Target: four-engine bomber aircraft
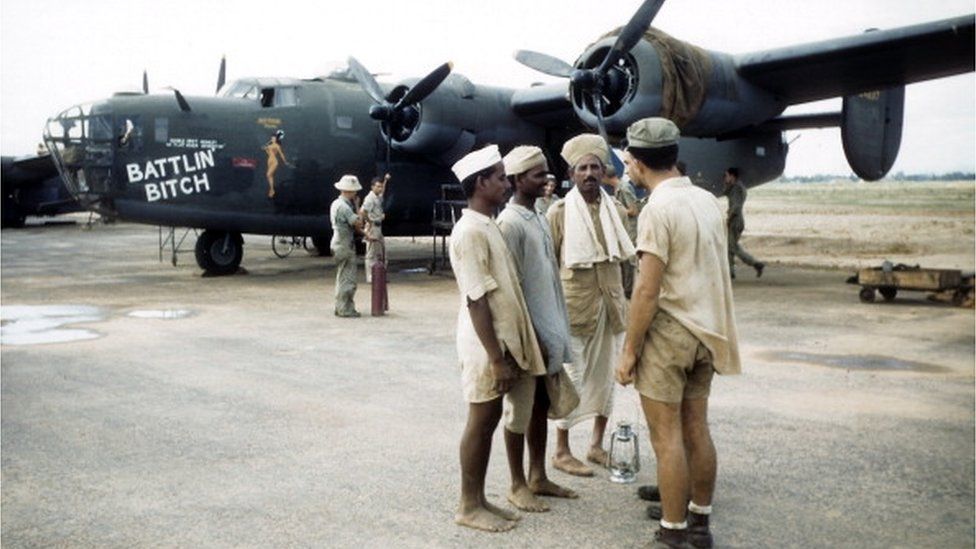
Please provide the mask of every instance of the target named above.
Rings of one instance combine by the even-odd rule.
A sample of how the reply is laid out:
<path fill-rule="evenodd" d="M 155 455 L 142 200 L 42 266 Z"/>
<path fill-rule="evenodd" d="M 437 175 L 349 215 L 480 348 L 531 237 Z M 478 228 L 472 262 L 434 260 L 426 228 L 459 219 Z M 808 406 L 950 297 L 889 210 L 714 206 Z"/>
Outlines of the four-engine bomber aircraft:
<path fill-rule="evenodd" d="M 974 15 L 741 55 L 703 50 L 649 27 L 664 0 L 646 0 L 627 24 L 587 47 L 572 65 L 541 53 L 519 51 L 515 56 L 521 63 L 567 81 L 517 90 L 477 85 L 443 65 L 424 77 L 382 86 L 353 58 L 347 70 L 314 79 L 244 78 L 225 84 L 222 63 L 216 97 L 184 97 L 179 91 L 151 96 L 144 78 L 143 93 L 119 93 L 106 100 L 70 108 L 48 121 L 44 140 L 68 189 L 85 207 L 128 221 L 204 229 L 196 244 L 196 259 L 203 270 L 217 275 L 235 272 L 242 259 L 243 233 L 313 236 L 322 248 L 331 232 L 327 210 L 336 193 L 331 184 L 348 172 L 368 181 L 373 175 L 390 171 L 395 183 L 386 197 L 385 235 L 430 234 L 432 203 L 440 197 L 441 185 L 454 182 L 449 166 L 464 154 L 487 143 L 498 143 L 504 152 L 519 143 L 543 146 L 553 166 L 560 169 L 559 146 L 572 135 L 595 128 L 617 143 L 630 122 L 646 116 L 668 116 L 682 129 L 681 157 L 694 171 L 713 177 L 730 165 L 739 165 L 744 180 L 755 186 L 782 174 L 788 149 L 781 132 L 788 129 L 840 126 L 845 154 L 853 171 L 866 180 L 880 179 L 892 166 L 900 144 L 905 84 L 974 71 Z M 843 96 L 841 112 L 798 116 L 780 116 L 789 105 Z M 705 177 L 695 182 L 717 193 L 721 181 Z"/>

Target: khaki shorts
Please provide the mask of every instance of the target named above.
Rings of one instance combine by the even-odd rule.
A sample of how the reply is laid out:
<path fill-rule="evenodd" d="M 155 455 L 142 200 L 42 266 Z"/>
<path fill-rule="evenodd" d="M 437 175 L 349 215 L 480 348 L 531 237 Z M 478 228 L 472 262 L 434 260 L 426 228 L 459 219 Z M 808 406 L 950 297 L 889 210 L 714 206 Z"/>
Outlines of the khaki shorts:
<path fill-rule="evenodd" d="M 520 370 L 520 375 L 508 392 L 504 394 L 502 422 L 505 428 L 511 432 L 518 434 L 524 434 L 528 427 L 531 418 L 537 381 L 539 377 L 531 376 Z M 490 372 L 490 367 L 485 367 L 466 365 L 462 367 L 462 386 L 465 400 L 470 403 L 479 403 L 491 401 L 503 396 L 493 389 L 494 380 Z"/>
<path fill-rule="evenodd" d="M 668 313 L 659 310 L 653 319 L 643 346 L 635 377 L 635 387 L 640 394 L 653 400 L 670 403 L 679 403 L 683 400 L 708 398 L 714 371 L 711 353 L 689 330 Z"/>

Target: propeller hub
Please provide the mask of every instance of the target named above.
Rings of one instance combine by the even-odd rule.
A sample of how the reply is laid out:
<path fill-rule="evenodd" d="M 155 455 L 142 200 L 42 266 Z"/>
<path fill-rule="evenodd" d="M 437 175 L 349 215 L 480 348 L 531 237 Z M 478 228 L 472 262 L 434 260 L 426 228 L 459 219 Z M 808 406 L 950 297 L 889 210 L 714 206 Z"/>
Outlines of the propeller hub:
<path fill-rule="evenodd" d="M 370 118 L 380 121 L 387 121 L 391 119 L 393 114 L 393 108 L 388 104 L 375 104 L 369 107 L 369 114 Z"/>

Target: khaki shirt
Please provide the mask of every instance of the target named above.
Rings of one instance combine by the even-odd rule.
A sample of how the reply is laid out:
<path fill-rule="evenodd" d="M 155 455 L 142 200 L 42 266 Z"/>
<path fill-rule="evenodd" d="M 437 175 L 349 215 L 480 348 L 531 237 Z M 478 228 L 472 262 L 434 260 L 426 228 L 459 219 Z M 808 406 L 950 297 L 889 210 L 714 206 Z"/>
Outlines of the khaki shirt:
<path fill-rule="evenodd" d="M 351 203 L 340 195 L 332 203 L 330 209 L 330 220 L 333 229 L 333 233 L 330 245 L 331 249 L 345 248 L 354 249 L 354 224 L 358 218 Z"/>
<path fill-rule="evenodd" d="M 621 216 L 623 223 L 632 242 L 636 240 L 637 224 L 637 217 L 640 212 L 640 206 L 637 199 L 633 185 L 628 181 L 620 181 L 615 191 L 615 198 L 623 208 L 624 212 Z M 627 212 L 631 207 L 635 207 L 638 211 L 634 216 L 630 216 Z"/>
<path fill-rule="evenodd" d="M 362 207 L 369 225 L 368 236 L 372 238 L 378 238 L 382 237 L 381 225 L 385 217 L 382 205 L 382 197 L 377 195 L 371 191 L 367 195 L 363 201 Z"/>
<path fill-rule="evenodd" d="M 736 374 L 741 371 L 727 250 L 727 239 L 722 211 L 716 198 L 710 193 L 693 185 L 687 176 L 667 179 L 655 188 L 638 220 L 637 253 L 649 253 L 658 257 L 665 266 L 658 303 L 660 308 L 672 316 L 700 340 L 712 354 L 715 370 L 721 374 Z"/>
<path fill-rule="evenodd" d="M 747 195 L 746 187 L 739 181 L 729 186 L 725 193 L 728 198 L 728 207 L 727 224 L 731 229 L 741 233 L 744 228 L 744 221 L 743 210 Z"/>
<path fill-rule="evenodd" d="M 558 200 L 549 210 L 547 215 L 560 267 L 560 278 L 562 282 L 570 323 L 571 334 L 580 337 L 587 337 L 595 334 L 601 302 L 603 304 L 613 333 L 622 333 L 625 329 L 625 311 L 626 305 L 622 284 L 620 263 L 609 261 L 596 263 L 590 268 L 571 269 L 566 267 L 563 258 L 563 243 L 565 232 L 565 200 Z M 599 246 L 606 250 L 606 242 L 599 216 L 599 202 L 587 204 L 594 226 Z M 622 220 L 626 215 L 620 206 L 616 205 Z"/>
<path fill-rule="evenodd" d="M 501 232 L 494 220 L 467 207 L 451 232 L 449 255 L 460 293 L 460 305 L 457 321 L 457 349 L 462 367 L 473 367 L 489 371 L 490 365 L 488 355 L 476 333 L 468 309 L 468 302 L 477 300 L 486 295 L 493 319 L 493 326 L 503 352 L 508 352 L 528 375 L 544 375 L 546 369 L 520 286 L 516 270 Z"/>

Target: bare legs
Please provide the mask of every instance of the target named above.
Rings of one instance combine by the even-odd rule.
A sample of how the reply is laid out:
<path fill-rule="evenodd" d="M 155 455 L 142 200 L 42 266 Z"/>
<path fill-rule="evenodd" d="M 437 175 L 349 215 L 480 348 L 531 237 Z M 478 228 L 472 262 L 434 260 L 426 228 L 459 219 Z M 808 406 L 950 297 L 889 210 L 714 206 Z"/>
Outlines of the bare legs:
<path fill-rule="evenodd" d="M 686 509 L 689 498 L 698 505 L 706 506 L 711 504 L 714 491 L 717 466 L 716 454 L 707 423 L 707 399 L 686 400 L 679 404 L 656 401 L 642 396 L 641 401 L 650 432 L 651 443 L 657 459 L 657 470 L 663 515 L 663 520 L 674 523 L 680 523 L 686 519 Z"/>
<path fill-rule="evenodd" d="M 462 437 L 460 447 L 460 460 L 462 476 L 460 503 L 455 519 L 457 524 L 473 528 L 494 532 L 506 531 L 514 527 L 514 521 L 519 520 L 516 514 L 499 508 L 487 502 L 484 495 L 484 485 L 490 453 L 493 433 L 501 416 L 503 401 L 499 398 L 488 402 L 469 404 L 469 415 Z"/>
<path fill-rule="evenodd" d="M 509 501 L 519 509 L 530 512 L 543 512 L 549 510 L 549 506 L 536 495 L 571 498 L 578 497 L 576 493 L 549 480 L 545 470 L 545 453 L 547 441 L 547 414 L 549 403 L 543 378 L 539 376 L 536 383 L 535 394 L 531 419 L 526 434 L 522 435 L 505 430 L 506 449 L 512 482 L 508 497 Z M 527 440 L 529 449 L 529 474 L 526 482 L 523 464 L 525 440 Z"/>
<path fill-rule="evenodd" d="M 556 451 L 553 457 L 553 466 L 562 471 L 578 476 L 590 476 L 594 474 L 593 469 L 574 457 L 569 446 L 569 430 L 557 429 L 557 438 Z M 603 449 L 602 444 L 608 420 L 606 416 L 595 416 L 590 445 L 587 455 L 587 460 L 602 466 L 607 464 L 607 452 Z"/>

